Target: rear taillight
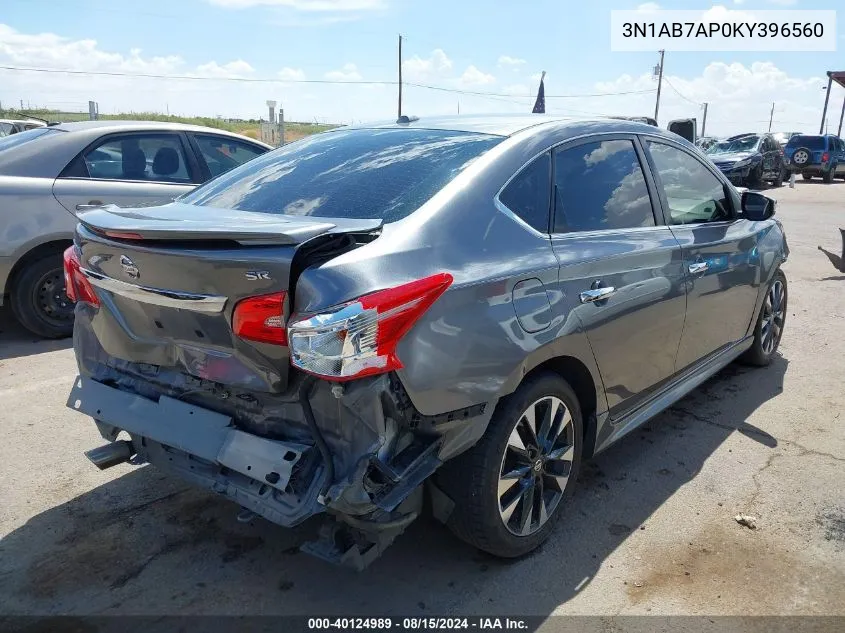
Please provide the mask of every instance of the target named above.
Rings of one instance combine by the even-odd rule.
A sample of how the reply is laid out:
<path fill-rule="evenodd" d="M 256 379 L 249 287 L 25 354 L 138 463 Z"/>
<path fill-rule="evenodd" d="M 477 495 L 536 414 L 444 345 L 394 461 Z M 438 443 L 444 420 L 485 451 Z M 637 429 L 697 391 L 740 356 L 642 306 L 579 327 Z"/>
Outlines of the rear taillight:
<path fill-rule="evenodd" d="M 827 152 L 824 152 L 822 155 L 822 159 L 821 157 L 822 162 L 826 162 L 829 160 L 830 156 L 831 155 Z"/>
<path fill-rule="evenodd" d="M 87 278 L 82 274 L 81 266 L 76 247 L 72 245 L 64 251 L 63 257 L 66 294 L 71 301 L 87 303 L 95 307 L 99 307 L 99 300 L 92 286 Z"/>
<path fill-rule="evenodd" d="M 400 369 L 403 365 L 396 355 L 396 348 L 403 335 L 407 333 L 432 304 L 441 296 L 453 281 L 451 274 L 442 273 L 396 287 L 375 292 L 333 309 L 290 324 L 288 334 L 292 364 L 303 371 L 335 381 L 343 381 Z"/>
<path fill-rule="evenodd" d="M 238 337 L 249 340 L 278 345 L 287 345 L 287 338 L 285 329 L 284 304 L 286 293 L 281 292 L 248 298 L 240 301 L 235 307 L 233 315 L 233 331 Z"/>

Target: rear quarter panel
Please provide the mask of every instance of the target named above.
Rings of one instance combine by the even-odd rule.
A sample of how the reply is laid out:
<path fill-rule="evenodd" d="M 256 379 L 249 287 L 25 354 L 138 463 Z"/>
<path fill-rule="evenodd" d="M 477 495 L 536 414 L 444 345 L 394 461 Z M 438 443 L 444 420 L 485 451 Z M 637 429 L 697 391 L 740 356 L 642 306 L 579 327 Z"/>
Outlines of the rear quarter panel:
<path fill-rule="evenodd" d="M 450 288 L 427 312 L 399 344 L 398 354 L 405 367 L 397 372 L 416 409 L 426 415 L 435 415 L 483 403 L 493 403 L 517 388 L 523 376 L 545 360 L 560 356 L 572 356 L 585 365 L 593 378 L 601 412 L 607 405 L 600 388 L 601 382 L 589 345 L 575 315 L 564 308 L 565 298 L 555 287 L 559 265 L 548 237 L 534 234 L 495 207 L 494 198 L 501 186 L 530 159 L 553 144 L 569 137 L 565 134 L 534 134 L 529 131 L 508 139 L 489 152 L 411 216 L 384 227 L 380 239 L 304 272 L 295 286 L 294 314 L 306 314 L 378 290 L 441 272 L 448 272 L 455 278 Z M 537 319 L 551 324 L 541 331 L 529 333 L 519 325 L 513 303 L 513 286 L 525 279 L 555 280 L 546 286 L 550 313 Z"/>
<path fill-rule="evenodd" d="M 61 206 L 51 193 L 52 179 L 5 176 L 0 176 L 0 262 L 6 262 L 0 268 L 0 288 L 6 293 L 9 273 L 16 262 L 27 253 L 41 244 L 61 239 L 72 239 L 76 221 L 75 217 Z"/>

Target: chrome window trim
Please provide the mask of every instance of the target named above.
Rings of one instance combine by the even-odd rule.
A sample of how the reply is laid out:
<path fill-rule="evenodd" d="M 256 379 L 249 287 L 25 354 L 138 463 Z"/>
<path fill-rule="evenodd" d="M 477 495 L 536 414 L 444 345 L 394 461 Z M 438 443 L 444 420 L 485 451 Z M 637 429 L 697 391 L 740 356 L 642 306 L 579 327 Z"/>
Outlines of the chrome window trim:
<path fill-rule="evenodd" d="M 184 292 L 132 284 L 108 277 L 102 274 L 86 268 L 80 268 L 82 274 L 89 280 L 92 285 L 117 295 L 140 302 L 166 307 L 188 310 L 205 313 L 222 313 L 228 298 L 223 296 Z"/>
<path fill-rule="evenodd" d="M 554 151 L 562 146 L 572 144 L 577 145 L 579 141 L 596 139 L 603 140 L 609 140 L 620 139 L 631 140 L 636 151 L 636 138 L 641 137 L 642 133 L 628 132 L 592 132 L 563 139 L 538 152 L 523 163 L 506 181 L 494 196 L 494 206 L 502 213 L 515 221 L 534 235 L 545 239 L 567 236 L 588 236 L 592 234 L 599 234 L 603 235 L 626 231 L 640 231 L 649 229 L 668 228 L 669 224 L 657 225 L 650 227 L 632 227 L 621 229 L 602 229 L 590 231 L 561 233 L 539 231 L 526 222 L 499 200 L 500 196 L 510 183 L 530 164 L 544 154 Z M 647 170 L 641 165 L 645 178 Z"/>
<path fill-rule="evenodd" d="M 566 239 L 600 237 L 611 235 L 623 235 L 631 233 L 652 232 L 662 230 L 671 232 L 670 225 L 659 225 L 636 227 L 629 227 L 609 229 L 596 229 L 588 231 L 576 231 L 560 233 L 551 233 L 552 239 Z"/>

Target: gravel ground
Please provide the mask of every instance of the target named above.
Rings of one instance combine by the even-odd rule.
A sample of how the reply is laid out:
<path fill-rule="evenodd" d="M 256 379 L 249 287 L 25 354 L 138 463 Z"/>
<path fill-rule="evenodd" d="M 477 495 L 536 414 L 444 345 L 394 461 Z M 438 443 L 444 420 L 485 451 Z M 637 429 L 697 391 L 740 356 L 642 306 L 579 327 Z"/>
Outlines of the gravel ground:
<path fill-rule="evenodd" d="M 778 359 L 764 370 L 732 366 L 585 467 L 577 492 L 550 541 L 533 556 L 506 564 L 465 546 L 433 520 L 420 520 L 369 569 L 360 573 L 334 568 L 296 551 L 305 530 L 289 531 L 260 520 L 246 526 L 235 521 L 236 506 L 145 467 L 120 466 L 100 473 L 81 454 L 101 441 L 91 421 L 63 406 L 76 370 L 69 341 L 35 342 L 0 312 L 0 395 L 3 439 L 0 450 L 0 614 L 383 614 L 406 615 L 459 614 L 845 614 L 845 388 L 845 275 L 834 267 L 842 246 L 837 228 L 845 226 L 845 182 L 827 185 L 814 181 L 773 190 L 793 255 L 784 267 L 790 282 L 788 320 Z M 757 517 L 757 530 L 741 526 L 733 519 L 739 512 Z"/>

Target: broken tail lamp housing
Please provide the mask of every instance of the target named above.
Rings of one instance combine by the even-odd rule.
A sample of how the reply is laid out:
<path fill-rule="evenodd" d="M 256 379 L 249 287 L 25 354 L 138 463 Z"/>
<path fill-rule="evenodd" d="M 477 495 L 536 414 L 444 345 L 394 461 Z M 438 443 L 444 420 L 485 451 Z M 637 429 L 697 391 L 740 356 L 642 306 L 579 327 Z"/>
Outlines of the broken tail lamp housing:
<path fill-rule="evenodd" d="M 100 307 L 100 302 L 90 282 L 82 273 L 80 261 L 76 246 L 72 245 L 65 250 L 63 254 L 64 277 L 65 283 L 65 293 L 71 301 L 86 303 L 94 307 Z"/>
<path fill-rule="evenodd" d="M 330 310 L 291 323 L 287 328 L 292 364 L 303 371 L 332 381 L 345 381 L 396 370 L 403 366 L 396 354 L 397 344 L 433 303 L 443 294 L 453 281 L 451 274 L 441 273 L 419 280 L 369 294 Z"/>

